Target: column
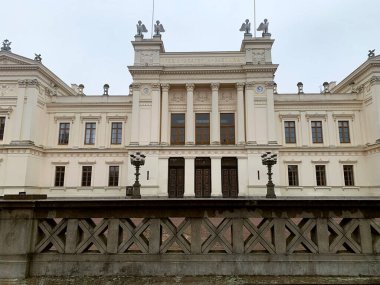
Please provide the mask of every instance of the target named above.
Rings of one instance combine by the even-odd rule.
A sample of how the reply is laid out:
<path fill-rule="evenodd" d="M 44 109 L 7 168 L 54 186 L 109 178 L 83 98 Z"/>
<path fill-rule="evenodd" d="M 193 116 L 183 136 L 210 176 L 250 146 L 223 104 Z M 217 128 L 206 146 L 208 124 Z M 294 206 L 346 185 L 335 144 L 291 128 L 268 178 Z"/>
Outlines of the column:
<path fill-rule="evenodd" d="M 139 108 L 140 88 L 140 84 L 133 84 L 132 112 L 131 133 L 131 138 L 130 145 L 139 145 Z"/>
<path fill-rule="evenodd" d="M 221 157 L 211 157 L 211 185 L 212 189 L 211 194 L 212 197 L 222 197 L 222 188 L 221 179 L 222 179 L 221 172 Z"/>
<path fill-rule="evenodd" d="M 20 141 L 21 139 L 21 132 L 24 110 L 24 102 L 26 94 L 26 85 L 23 81 L 19 81 L 17 93 L 17 100 L 16 107 L 12 116 L 15 123 L 13 125 L 13 130 L 12 141 Z"/>
<path fill-rule="evenodd" d="M 211 144 L 220 144 L 220 127 L 219 120 L 220 122 L 219 114 L 219 110 L 218 106 L 219 102 L 219 83 L 213 83 L 211 84 L 212 94 L 212 102 L 211 131 Z"/>
<path fill-rule="evenodd" d="M 193 102 L 193 98 L 194 84 L 186 84 L 187 96 L 187 103 L 186 122 L 185 128 L 186 130 L 186 144 L 194 144 L 194 117 Z"/>
<path fill-rule="evenodd" d="M 245 144 L 245 124 L 244 103 L 244 83 L 238 83 L 236 84 L 237 92 L 237 140 L 238 144 Z"/>
<path fill-rule="evenodd" d="M 170 86 L 169 84 L 161 84 L 162 91 L 162 95 L 161 122 L 161 144 L 166 145 L 170 144 L 169 143 L 168 138 L 169 118 L 169 111 L 168 94 Z"/>
<path fill-rule="evenodd" d="M 195 190 L 194 186 L 195 172 L 195 161 L 194 157 L 185 157 L 185 186 L 184 197 L 194 197 L 195 195 L 194 190 Z"/>
<path fill-rule="evenodd" d="M 276 127 L 275 121 L 274 104 L 273 83 L 274 82 L 269 82 L 271 83 L 266 85 L 270 88 L 267 88 L 267 136 L 268 144 L 277 144 Z"/>
<path fill-rule="evenodd" d="M 254 98 L 254 83 L 252 82 L 247 82 L 246 87 L 245 97 L 246 107 L 246 119 L 247 117 L 246 126 L 246 130 L 247 144 L 256 144 L 255 123 Z"/>
<path fill-rule="evenodd" d="M 158 84 L 152 84 L 152 104 L 151 111 L 152 109 L 151 116 L 151 130 L 150 141 L 150 145 L 157 145 L 159 144 L 160 134 L 160 111 L 161 107 L 160 104 L 161 100 L 160 89 L 160 85 Z"/>

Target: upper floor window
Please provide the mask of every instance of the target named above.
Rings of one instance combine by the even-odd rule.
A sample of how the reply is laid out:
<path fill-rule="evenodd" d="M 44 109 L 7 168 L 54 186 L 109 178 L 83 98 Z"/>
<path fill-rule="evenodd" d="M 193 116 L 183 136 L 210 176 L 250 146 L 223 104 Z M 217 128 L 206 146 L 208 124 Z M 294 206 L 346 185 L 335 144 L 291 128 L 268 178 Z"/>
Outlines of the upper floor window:
<path fill-rule="evenodd" d="M 312 142 L 315 143 L 323 143 L 323 138 L 322 125 L 322 121 L 313 121 L 311 122 L 312 136 Z"/>
<path fill-rule="evenodd" d="M 85 124 L 85 139 L 84 143 L 90 145 L 96 144 L 95 143 L 95 139 L 96 123 L 92 122 L 89 122 Z"/>
<path fill-rule="evenodd" d="M 111 129 L 111 144 L 121 144 L 122 140 L 122 123 L 120 122 L 112 122 Z"/>
<path fill-rule="evenodd" d="M 195 129 L 196 140 L 196 144 L 210 144 L 210 123 L 209 114 L 207 113 L 199 113 L 197 114 L 196 115 L 195 125 L 196 131 Z"/>
<path fill-rule="evenodd" d="M 182 145 L 180 144 L 185 144 L 185 114 L 172 114 L 171 117 L 171 144 Z"/>
<path fill-rule="evenodd" d="M 118 186 L 119 180 L 119 166 L 109 166 L 109 179 L 108 186 Z"/>
<path fill-rule="evenodd" d="M 285 134 L 285 143 L 296 143 L 296 133 L 295 122 L 293 121 L 286 121 L 284 122 Z"/>
<path fill-rule="evenodd" d="M 0 140 L 3 140 L 4 136 L 5 124 L 5 117 L 0 117 Z"/>
<path fill-rule="evenodd" d="M 92 170 L 92 166 L 82 166 L 82 175 L 81 186 L 87 187 L 85 186 L 91 186 Z"/>
<path fill-rule="evenodd" d="M 316 182 L 317 186 L 326 186 L 326 169 L 325 165 L 317 165 L 315 166 L 316 174 Z"/>
<path fill-rule="evenodd" d="M 345 186 L 354 186 L 354 174 L 353 165 L 343 165 L 344 178 Z"/>
<path fill-rule="evenodd" d="M 65 166 L 56 166 L 55 169 L 55 179 L 54 186 L 57 187 L 62 187 L 64 186 L 65 170 Z"/>
<path fill-rule="evenodd" d="M 69 141 L 69 135 L 70 127 L 70 123 L 60 123 L 59 126 L 59 133 L 58 144 L 63 145 L 67 145 Z"/>
<path fill-rule="evenodd" d="M 220 140 L 221 144 L 235 144 L 235 125 L 234 114 L 232 113 L 224 113 L 220 114 Z"/>
<path fill-rule="evenodd" d="M 298 171 L 298 165 L 288 165 L 288 180 L 289 186 L 299 186 Z"/>
<path fill-rule="evenodd" d="M 349 121 L 338 121 L 339 133 L 340 143 L 350 143 L 350 138 L 349 125 Z"/>

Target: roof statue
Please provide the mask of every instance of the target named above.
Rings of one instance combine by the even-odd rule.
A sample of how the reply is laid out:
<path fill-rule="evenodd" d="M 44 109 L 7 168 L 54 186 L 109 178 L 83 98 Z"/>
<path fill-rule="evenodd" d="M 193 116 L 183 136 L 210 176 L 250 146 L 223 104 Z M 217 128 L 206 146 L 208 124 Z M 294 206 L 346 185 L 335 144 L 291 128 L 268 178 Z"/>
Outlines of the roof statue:
<path fill-rule="evenodd" d="M 370 58 L 375 56 L 375 49 L 367 51 L 369 52 L 368 55 L 369 59 Z"/>
<path fill-rule="evenodd" d="M 154 31 L 156 36 L 162 35 L 160 34 L 163 32 L 165 32 L 165 30 L 163 26 L 160 22 L 161 21 L 157 20 L 155 25 L 154 26 Z"/>
<path fill-rule="evenodd" d="M 10 48 L 11 42 L 7 39 L 5 39 L 2 44 L 3 46 L 1 47 L 1 51 L 11 51 L 11 46 Z"/>
<path fill-rule="evenodd" d="M 260 23 L 259 28 L 258 26 L 257 31 L 263 31 L 263 37 L 264 35 L 264 34 L 268 34 L 269 21 L 266 19 L 264 19 L 264 22 Z"/>
<path fill-rule="evenodd" d="M 36 54 L 35 52 L 35 56 L 34 60 L 38 62 L 41 62 L 42 60 L 41 54 Z"/>
<path fill-rule="evenodd" d="M 245 22 L 243 22 L 241 27 L 239 31 L 245 31 L 245 34 L 249 34 L 250 32 L 251 26 L 251 22 L 250 24 L 249 19 L 246 19 Z"/>
<path fill-rule="evenodd" d="M 136 36 L 139 36 L 143 37 L 143 33 L 144 33 L 148 32 L 147 28 L 145 26 L 142 22 L 143 21 L 139 20 L 137 26 L 136 24 L 137 30 L 137 32 Z"/>

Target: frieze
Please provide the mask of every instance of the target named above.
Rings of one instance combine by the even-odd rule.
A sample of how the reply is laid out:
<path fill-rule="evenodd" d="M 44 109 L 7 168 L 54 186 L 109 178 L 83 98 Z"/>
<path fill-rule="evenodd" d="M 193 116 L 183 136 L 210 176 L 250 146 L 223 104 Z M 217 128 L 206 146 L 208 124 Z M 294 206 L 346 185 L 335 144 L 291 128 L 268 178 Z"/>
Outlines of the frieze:
<path fill-rule="evenodd" d="M 25 88 L 29 86 L 33 86 L 38 87 L 39 85 L 39 83 L 37 79 L 26 79 L 24 80 L 19 80 L 18 83 L 19 87 Z"/>
<path fill-rule="evenodd" d="M 206 90 L 196 90 L 195 95 L 195 102 L 193 103 L 203 103 L 210 102 L 210 91 Z"/>
<path fill-rule="evenodd" d="M 221 92 L 220 99 L 220 104 L 229 104 L 233 102 L 235 102 L 236 95 L 234 94 L 236 93 L 231 90 L 224 90 Z"/>
<path fill-rule="evenodd" d="M 170 99 L 170 103 L 185 103 L 185 95 L 183 91 L 174 91 L 169 94 Z"/>
<path fill-rule="evenodd" d="M 5 96 L 11 93 L 15 90 L 13 85 L 1 84 L 0 87 L 0 96 Z"/>
<path fill-rule="evenodd" d="M 160 64 L 163 65 L 214 65 L 237 64 L 243 64 L 245 63 L 244 58 L 243 56 L 225 57 L 215 57 L 210 56 L 204 57 L 187 57 L 183 56 L 179 58 L 167 57 L 161 57 L 160 60 Z"/>

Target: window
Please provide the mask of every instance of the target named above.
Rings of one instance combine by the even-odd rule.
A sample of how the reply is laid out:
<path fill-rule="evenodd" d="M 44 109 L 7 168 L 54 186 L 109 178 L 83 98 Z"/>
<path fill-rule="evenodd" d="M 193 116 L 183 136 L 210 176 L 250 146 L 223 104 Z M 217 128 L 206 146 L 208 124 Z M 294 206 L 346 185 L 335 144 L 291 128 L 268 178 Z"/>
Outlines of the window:
<path fill-rule="evenodd" d="M 91 186 L 92 167 L 93 166 L 82 166 L 82 177 L 81 186 L 87 187 L 85 186 Z"/>
<path fill-rule="evenodd" d="M 338 121 L 339 132 L 340 142 L 341 143 L 350 143 L 350 137 L 349 126 L 349 122 L 347 121 Z"/>
<path fill-rule="evenodd" d="M 312 134 L 312 142 L 315 143 L 323 143 L 322 123 L 322 121 L 313 121 L 311 122 Z"/>
<path fill-rule="evenodd" d="M 65 170 L 65 166 L 56 166 L 55 169 L 55 179 L 54 186 L 57 187 L 62 187 L 64 186 Z"/>
<path fill-rule="evenodd" d="M 5 127 L 5 117 L 0 117 L 0 140 L 3 140 Z"/>
<path fill-rule="evenodd" d="M 207 113 L 197 113 L 196 116 L 195 126 L 196 128 L 196 144 L 210 144 L 210 125 L 209 114 Z"/>
<path fill-rule="evenodd" d="M 120 122 L 112 122 L 111 133 L 111 144 L 121 144 L 122 140 L 122 123 Z"/>
<path fill-rule="evenodd" d="M 345 186 L 354 186 L 354 178 L 353 165 L 343 165 L 344 178 Z"/>
<path fill-rule="evenodd" d="M 70 123 L 60 123 L 59 128 L 59 133 L 58 144 L 63 145 L 67 145 L 69 141 L 69 137 Z"/>
<path fill-rule="evenodd" d="M 326 186 L 326 170 L 325 165 L 317 165 L 315 166 L 316 172 L 316 182 L 317 186 Z"/>
<path fill-rule="evenodd" d="M 108 186 L 118 186 L 119 180 L 119 166 L 110 166 L 109 169 L 109 179 Z"/>
<path fill-rule="evenodd" d="M 96 123 L 91 122 L 85 124 L 85 144 L 86 144 L 90 145 L 95 144 L 95 137 Z"/>
<path fill-rule="evenodd" d="M 293 121 L 286 121 L 284 122 L 285 132 L 285 143 L 296 143 L 296 135 L 295 122 Z"/>
<path fill-rule="evenodd" d="M 299 186 L 298 171 L 298 165 L 288 165 L 288 180 L 289 186 Z"/>
<path fill-rule="evenodd" d="M 180 145 L 186 144 L 185 143 L 185 114 L 172 114 L 171 117 L 171 144 Z"/>
<path fill-rule="evenodd" d="M 220 114 L 220 140 L 221 144 L 235 144 L 235 127 L 234 114 L 232 113 L 223 113 L 225 114 Z"/>

